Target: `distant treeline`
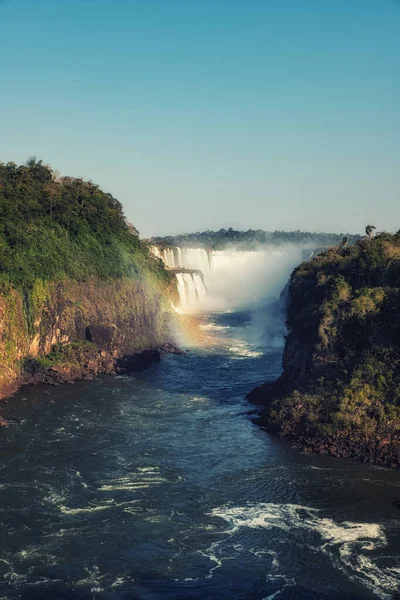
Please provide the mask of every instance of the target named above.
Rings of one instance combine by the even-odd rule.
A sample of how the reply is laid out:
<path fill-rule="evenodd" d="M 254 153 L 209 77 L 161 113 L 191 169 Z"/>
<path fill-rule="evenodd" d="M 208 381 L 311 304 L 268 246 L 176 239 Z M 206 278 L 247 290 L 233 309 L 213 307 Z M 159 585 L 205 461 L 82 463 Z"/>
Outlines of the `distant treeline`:
<path fill-rule="evenodd" d="M 253 230 L 241 231 L 230 228 L 217 231 L 206 230 L 208 231 L 172 236 L 160 237 L 152 237 L 151 243 L 163 247 L 175 246 L 186 247 L 201 247 L 215 250 L 223 248 L 230 245 L 240 246 L 244 249 L 253 249 L 261 245 L 278 245 L 293 244 L 312 247 L 317 246 L 325 247 L 339 245 L 345 236 L 349 244 L 353 244 L 363 236 L 341 233 L 337 234 L 333 233 L 317 233 L 297 231 L 275 231 Z"/>

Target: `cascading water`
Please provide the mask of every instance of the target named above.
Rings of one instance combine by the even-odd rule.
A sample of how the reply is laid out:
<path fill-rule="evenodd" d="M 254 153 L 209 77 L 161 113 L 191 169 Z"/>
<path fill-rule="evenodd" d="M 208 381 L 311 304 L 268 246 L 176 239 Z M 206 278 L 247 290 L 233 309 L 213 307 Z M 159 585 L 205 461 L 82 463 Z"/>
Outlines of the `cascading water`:
<path fill-rule="evenodd" d="M 238 250 L 234 248 L 213 251 L 202 248 L 189 248 L 173 247 L 161 249 L 153 245 L 152 250 L 155 255 L 163 260 L 167 268 L 176 271 L 181 302 L 181 308 L 186 312 L 233 309 L 258 304 L 267 297 L 276 298 L 284 287 L 292 270 L 302 261 L 302 250 L 298 247 L 285 247 L 284 249 L 268 248 L 252 251 Z"/>
<path fill-rule="evenodd" d="M 206 297 L 207 295 L 206 289 L 202 277 L 199 273 L 194 272 L 192 273 L 177 273 L 176 275 L 178 283 L 178 290 L 180 295 L 181 307 L 185 312 L 190 312 L 200 306 Z"/>
<path fill-rule="evenodd" d="M 171 269 L 188 269 L 201 271 L 205 276 L 211 268 L 212 258 L 215 253 L 201 248 L 190 248 L 172 247 L 161 250 L 156 246 L 152 246 L 151 249 L 154 255 L 162 259 L 166 266 Z"/>
<path fill-rule="evenodd" d="M 203 249 L 182 248 L 177 246 L 166 248 L 162 250 L 156 246 L 152 246 L 151 250 L 155 256 L 162 259 L 167 268 L 175 271 L 177 279 L 181 305 L 179 308 L 185 312 L 191 312 L 205 308 L 207 293 L 205 282 L 205 277 L 208 276 L 211 268 L 211 253 Z"/>

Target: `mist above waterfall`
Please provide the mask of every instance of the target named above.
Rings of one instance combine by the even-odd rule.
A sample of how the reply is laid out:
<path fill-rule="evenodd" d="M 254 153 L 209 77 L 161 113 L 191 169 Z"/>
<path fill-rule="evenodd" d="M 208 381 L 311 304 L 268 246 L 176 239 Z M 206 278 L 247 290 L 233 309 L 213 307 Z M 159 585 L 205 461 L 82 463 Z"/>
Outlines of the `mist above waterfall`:
<path fill-rule="evenodd" d="M 279 249 L 264 249 L 256 251 L 245 251 L 232 248 L 227 250 L 217 251 L 212 255 L 212 266 L 209 275 L 206 279 L 208 308 L 214 310 L 233 308 L 255 307 L 269 298 L 276 299 L 285 285 L 294 267 L 301 262 L 301 251 L 295 248 Z"/>
<path fill-rule="evenodd" d="M 153 253 L 162 259 L 168 268 L 176 272 L 181 302 L 181 309 L 185 312 L 228 310 L 250 308 L 254 309 L 258 306 L 264 306 L 269 299 L 276 300 L 284 287 L 292 271 L 302 261 L 302 247 L 289 245 L 278 249 L 271 247 L 261 247 L 257 250 L 246 251 L 233 246 L 220 250 L 207 250 L 203 248 L 186 248 L 174 247 L 162 249 L 153 246 Z"/>

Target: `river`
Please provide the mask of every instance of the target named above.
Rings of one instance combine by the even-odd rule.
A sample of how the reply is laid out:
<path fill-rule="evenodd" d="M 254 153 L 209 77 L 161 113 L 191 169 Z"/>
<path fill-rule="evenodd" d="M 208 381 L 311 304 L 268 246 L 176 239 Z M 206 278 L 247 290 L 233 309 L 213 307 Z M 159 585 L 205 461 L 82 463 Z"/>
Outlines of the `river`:
<path fill-rule="evenodd" d="M 203 347 L 193 347 L 183 356 L 168 356 L 148 370 L 131 376 L 101 377 L 96 380 L 51 388 L 26 387 L 1 411 L 12 423 L 0 432 L 0 518 L 1 524 L 0 599 L 132 599 L 287 600 L 395 598 L 400 582 L 400 511 L 391 504 L 400 494 L 400 474 L 396 471 L 328 457 L 300 453 L 289 445 L 259 429 L 251 420 L 245 396 L 255 385 L 280 374 L 282 345 L 253 338 L 251 316 L 243 311 L 203 315 L 201 326 L 210 343 Z"/>

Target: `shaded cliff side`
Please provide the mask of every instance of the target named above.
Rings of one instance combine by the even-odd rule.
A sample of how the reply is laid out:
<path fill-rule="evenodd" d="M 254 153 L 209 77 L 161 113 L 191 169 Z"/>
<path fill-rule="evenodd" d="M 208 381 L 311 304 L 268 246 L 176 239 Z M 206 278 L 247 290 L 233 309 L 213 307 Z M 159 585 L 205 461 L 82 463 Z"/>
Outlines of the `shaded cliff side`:
<path fill-rule="evenodd" d="M 264 406 L 261 412 L 261 422 L 270 430 L 299 441 L 304 449 L 337 456 L 356 456 L 368 461 L 397 466 L 400 462 L 400 233 L 393 235 L 384 233 L 359 242 L 353 247 L 333 249 L 307 263 L 302 263 L 292 274 L 289 290 L 290 297 L 287 318 L 288 333 L 284 352 L 282 376 L 275 382 L 266 384 L 253 391 L 248 398 Z"/>
<path fill-rule="evenodd" d="M 0 395 L 6 395 L 22 382 L 58 382 L 133 367 L 132 358 L 138 354 L 144 359 L 151 359 L 142 351 L 153 350 L 171 343 L 171 302 L 177 295 L 175 279 L 151 253 L 146 245 L 142 243 L 135 228 L 126 222 L 120 203 L 93 183 L 70 177 L 61 178 L 41 162 L 33 159 L 25 165 L 0 164 Z"/>

